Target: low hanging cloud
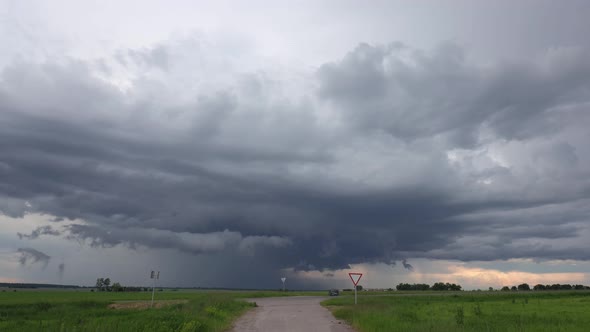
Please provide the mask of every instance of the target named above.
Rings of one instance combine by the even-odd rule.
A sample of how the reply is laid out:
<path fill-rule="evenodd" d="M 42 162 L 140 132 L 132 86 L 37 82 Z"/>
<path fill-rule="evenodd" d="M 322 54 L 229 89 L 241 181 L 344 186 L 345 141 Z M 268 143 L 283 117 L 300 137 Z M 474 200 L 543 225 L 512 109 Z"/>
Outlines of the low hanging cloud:
<path fill-rule="evenodd" d="M 404 260 L 406 259 L 402 260 L 402 264 L 404 268 L 410 271 L 414 271 L 414 269 L 412 265 L 406 262 L 408 261 Z"/>
<path fill-rule="evenodd" d="M 30 264 L 41 263 L 44 269 L 47 266 L 51 258 L 50 256 L 44 253 L 32 248 L 18 248 L 17 250 L 19 263 L 23 266 Z"/>
<path fill-rule="evenodd" d="M 117 245 L 124 245 L 133 249 L 139 246 L 154 248 L 177 249 L 181 251 L 194 254 L 213 253 L 232 249 L 240 253 L 254 253 L 256 249 L 265 248 L 281 248 L 289 246 L 293 243 L 287 238 L 275 236 L 243 236 L 238 232 L 233 232 L 226 230 L 221 232 L 203 233 L 173 232 L 166 230 L 134 228 L 129 229 L 105 228 L 87 225 L 71 224 L 66 227 L 68 239 L 81 241 L 93 247 L 113 247 Z"/>
<path fill-rule="evenodd" d="M 17 235 L 20 239 L 35 239 L 39 237 L 41 235 L 51 235 L 56 236 L 61 234 L 61 232 L 55 229 L 52 226 L 48 225 L 46 226 L 42 226 L 38 227 L 35 229 L 29 234 L 25 234 L 18 232 Z"/>
<path fill-rule="evenodd" d="M 445 43 L 431 50 L 418 50 L 404 44 L 372 45 L 363 43 L 346 54 L 294 79 L 271 70 L 231 71 L 241 66 L 213 66 L 228 52 L 193 40 L 180 40 L 130 52 L 100 62 L 110 70 L 97 68 L 96 62 L 67 60 L 38 63 L 15 62 L 0 72 L 0 175 L 3 179 L 0 210 L 18 218 L 30 211 L 53 216 L 56 223 L 67 220 L 82 220 L 85 224 L 68 224 L 63 231 L 46 226 L 18 237 L 31 240 L 44 235 L 62 236 L 97 248 L 118 246 L 172 249 L 196 255 L 227 253 L 217 264 L 229 264 L 244 255 L 259 258 L 261 272 L 285 269 L 327 271 L 347 268 L 352 264 L 402 261 L 404 268 L 412 268 L 404 259 L 498 260 L 514 258 L 589 260 L 590 207 L 590 151 L 588 134 L 590 94 L 590 56 L 585 48 L 562 48 L 521 62 L 478 64 L 460 45 Z M 37 256 L 24 252 L 24 263 Z M 235 64 L 236 58 L 229 55 L 226 62 Z"/>
<path fill-rule="evenodd" d="M 58 276 L 60 280 L 62 280 L 64 275 L 65 269 L 65 262 L 64 264 L 63 262 L 58 265 Z"/>

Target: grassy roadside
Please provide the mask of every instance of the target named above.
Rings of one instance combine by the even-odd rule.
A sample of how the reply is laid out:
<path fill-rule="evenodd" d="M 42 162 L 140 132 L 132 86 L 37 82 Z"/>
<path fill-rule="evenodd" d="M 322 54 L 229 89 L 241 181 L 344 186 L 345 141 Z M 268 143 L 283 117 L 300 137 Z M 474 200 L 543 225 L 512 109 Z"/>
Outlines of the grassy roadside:
<path fill-rule="evenodd" d="M 254 305 L 237 299 L 277 296 L 310 295 L 314 292 L 232 291 L 171 291 L 157 292 L 156 299 L 161 301 L 174 300 L 187 300 L 182 302 L 155 309 L 110 309 L 108 305 L 120 301 L 149 301 L 152 294 L 147 292 L 133 293 L 92 292 L 84 291 L 20 291 L 18 292 L 0 292 L 0 331 L 153 331 L 226 331 L 234 320 Z"/>
<path fill-rule="evenodd" d="M 359 304 L 354 307 L 352 295 L 327 300 L 322 303 L 330 309 L 337 318 L 343 319 L 362 332 L 387 331 L 587 331 L 590 324 L 590 292 L 584 291 L 571 292 L 475 293 L 440 295 L 427 294 L 418 296 L 403 293 L 387 296 L 359 296 Z"/>

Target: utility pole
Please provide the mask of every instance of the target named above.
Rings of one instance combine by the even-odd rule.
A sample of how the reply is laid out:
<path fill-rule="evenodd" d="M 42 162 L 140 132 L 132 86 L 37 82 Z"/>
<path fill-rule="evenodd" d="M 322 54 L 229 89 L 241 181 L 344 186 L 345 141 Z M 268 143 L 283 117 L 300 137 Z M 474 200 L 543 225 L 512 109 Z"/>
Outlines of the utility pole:
<path fill-rule="evenodd" d="M 151 302 L 151 306 L 149 307 L 153 307 L 154 301 L 154 297 L 156 281 L 159 277 L 160 271 L 151 271 L 151 273 L 150 277 L 153 281 L 152 294 Z"/>

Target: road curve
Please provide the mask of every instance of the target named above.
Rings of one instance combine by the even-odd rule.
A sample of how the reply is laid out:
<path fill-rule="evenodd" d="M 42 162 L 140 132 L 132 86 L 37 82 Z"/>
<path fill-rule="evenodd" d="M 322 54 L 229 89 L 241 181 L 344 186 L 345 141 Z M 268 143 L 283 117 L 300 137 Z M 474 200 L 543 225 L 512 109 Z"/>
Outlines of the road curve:
<path fill-rule="evenodd" d="M 325 308 L 320 305 L 320 302 L 326 299 L 326 297 L 316 296 L 297 296 L 295 297 L 287 297 L 265 298 L 249 299 L 250 302 L 256 302 L 257 307 L 249 311 L 235 322 L 231 330 L 231 332 L 315 332 L 350 332 L 355 331 L 345 323 L 334 318 L 332 314 Z"/>

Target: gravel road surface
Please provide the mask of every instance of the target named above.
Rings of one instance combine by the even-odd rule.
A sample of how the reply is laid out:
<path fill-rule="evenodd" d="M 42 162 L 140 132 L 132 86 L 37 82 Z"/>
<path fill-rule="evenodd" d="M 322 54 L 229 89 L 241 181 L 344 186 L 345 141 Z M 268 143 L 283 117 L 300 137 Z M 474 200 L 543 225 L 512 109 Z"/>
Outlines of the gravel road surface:
<path fill-rule="evenodd" d="M 345 323 L 334 318 L 332 314 L 325 308 L 319 304 L 328 297 L 302 296 L 300 297 L 286 297 L 250 299 L 248 301 L 257 303 L 258 307 L 251 310 L 235 322 L 231 332 L 249 332 L 253 331 L 266 332 L 353 332 L 354 330 Z"/>

